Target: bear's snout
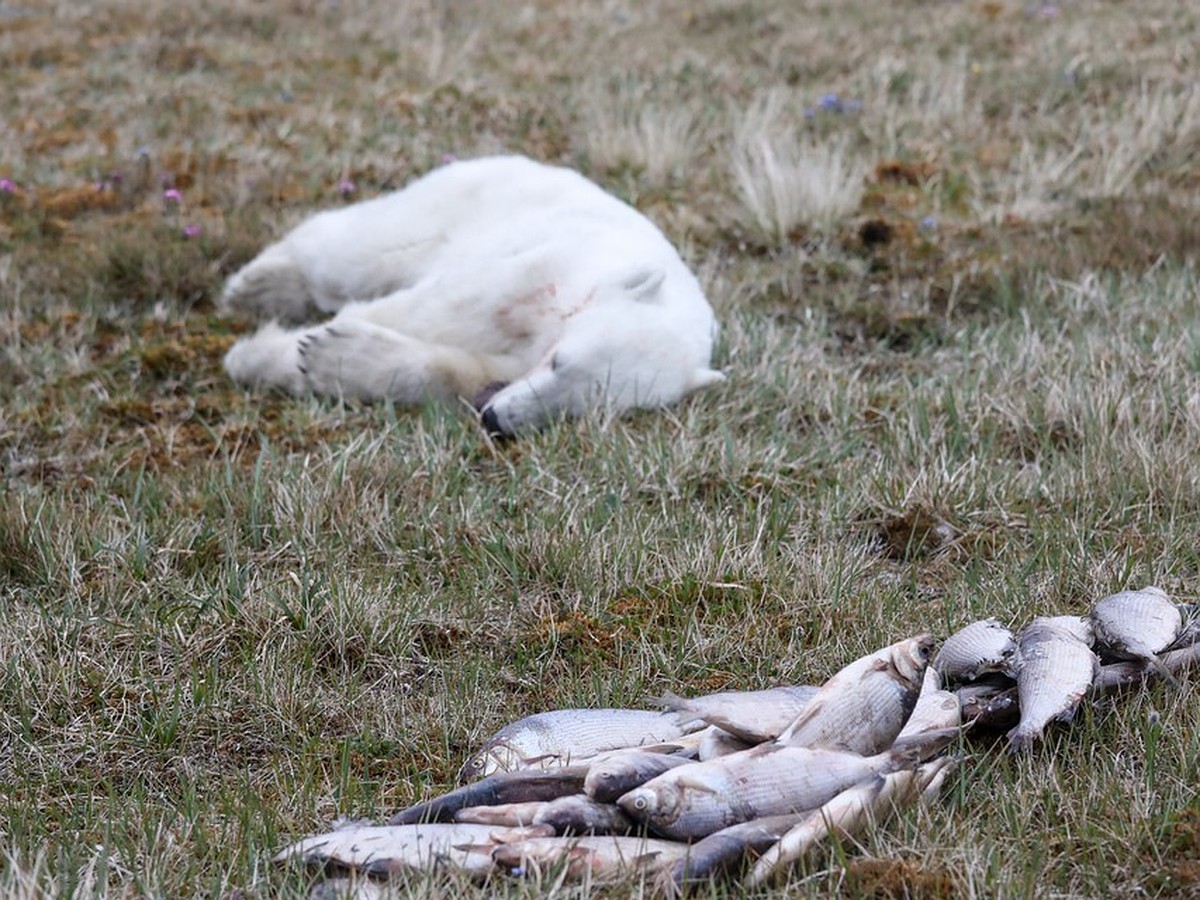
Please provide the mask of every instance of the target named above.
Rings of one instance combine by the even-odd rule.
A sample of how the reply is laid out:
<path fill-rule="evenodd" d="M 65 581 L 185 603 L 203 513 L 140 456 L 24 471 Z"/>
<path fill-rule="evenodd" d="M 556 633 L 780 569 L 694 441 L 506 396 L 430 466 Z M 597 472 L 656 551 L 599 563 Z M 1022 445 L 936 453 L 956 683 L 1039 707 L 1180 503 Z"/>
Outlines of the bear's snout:
<path fill-rule="evenodd" d="M 481 413 L 481 424 L 488 435 L 494 438 L 504 438 L 512 436 L 502 428 L 494 408 L 488 405 Z"/>

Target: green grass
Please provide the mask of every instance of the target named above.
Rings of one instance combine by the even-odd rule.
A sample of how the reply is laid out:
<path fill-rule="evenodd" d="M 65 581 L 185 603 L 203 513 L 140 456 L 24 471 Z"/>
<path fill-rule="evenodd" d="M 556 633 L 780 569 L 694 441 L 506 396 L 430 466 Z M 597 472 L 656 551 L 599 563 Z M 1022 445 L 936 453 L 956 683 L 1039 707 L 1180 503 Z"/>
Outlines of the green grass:
<path fill-rule="evenodd" d="M 1080 612 L 1105 592 L 1155 581 L 1181 601 L 1200 596 L 1200 388 L 1195 141 L 1200 134 L 1200 97 L 1187 64 L 1200 37 L 1200 15 L 1185 4 L 859 3 L 631 4 L 127 3 L 0 7 L 0 171 L 17 189 L 0 195 L 0 894 L 30 897 L 292 895 L 306 890 L 301 874 L 271 869 L 273 851 L 343 815 L 379 818 L 450 785 L 466 754 L 508 720 L 558 706 L 640 704 L 653 695 L 819 681 L 853 658 L 920 630 L 941 635 L 985 615 L 1018 625 L 1034 614 Z M 220 355 L 251 323 L 219 319 L 212 302 L 224 279 L 292 221 L 342 201 L 337 183 L 353 179 L 359 198 L 397 187 L 442 159 L 503 149 L 574 165 L 660 222 L 699 270 L 724 326 L 717 362 L 730 381 L 669 411 L 561 424 L 517 443 L 491 446 L 464 407 L 355 407 L 240 392 L 220 372 Z M 1177 896 L 1200 892 L 1200 710 L 1193 677 L 1179 693 L 1163 685 L 1087 712 L 1022 761 L 976 740 L 940 804 L 805 862 L 788 891 L 808 896 Z M 846 187 L 854 203 L 814 206 L 746 160 L 746 148 L 768 146 L 784 161 L 799 148 L 831 148 L 822 165 L 867 175 Z M 413 895 L 457 896 L 470 888 L 441 876 L 415 881 Z M 828 93 L 863 105 L 841 114 L 818 108 Z M 513 885 L 479 891 L 538 897 L 550 886 Z"/>

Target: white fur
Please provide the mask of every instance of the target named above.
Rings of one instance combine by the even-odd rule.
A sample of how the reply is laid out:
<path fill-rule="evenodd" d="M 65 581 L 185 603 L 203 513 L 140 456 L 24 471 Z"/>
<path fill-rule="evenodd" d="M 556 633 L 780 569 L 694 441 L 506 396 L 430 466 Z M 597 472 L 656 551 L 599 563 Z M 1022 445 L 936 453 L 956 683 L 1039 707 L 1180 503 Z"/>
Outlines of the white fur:
<path fill-rule="evenodd" d="M 595 405 L 619 409 L 667 405 L 724 377 L 708 367 L 717 325 L 698 282 L 662 233 L 643 215 L 574 172 L 518 157 L 491 157 L 445 165 L 392 194 L 314 215 L 231 277 L 221 300 L 226 307 L 294 324 L 315 313 L 336 313 L 326 324 L 287 330 L 272 322 L 230 349 L 224 366 L 238 382 L 339 396 L 416 403 L 429 398 L 472 397 L 493 382 L 507 383 L 483 407 L 484 423 L 506 435 L 536 427 L 551 416 L 577 414 Z"/>

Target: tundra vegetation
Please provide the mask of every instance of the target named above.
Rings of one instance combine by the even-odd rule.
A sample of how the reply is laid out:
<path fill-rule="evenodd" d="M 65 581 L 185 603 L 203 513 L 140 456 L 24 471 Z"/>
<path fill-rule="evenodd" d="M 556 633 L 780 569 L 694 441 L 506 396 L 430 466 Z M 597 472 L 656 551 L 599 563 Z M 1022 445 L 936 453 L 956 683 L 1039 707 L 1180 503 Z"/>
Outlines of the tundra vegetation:
<path fill-rule="evenodd" d="M 1196 256 L 1200 241 L 1200 6 L 1179 1 L 1034 3 L 1018 0 L 548 2 L 324 0 L 101 0 L 0 2 L 0 894 L 25 897 L 288 896 L 306 892 L 303 873 L 271 869 L 273 851 L 343 815 L 376 819 L 448 787 L 469 753 L 505 722 L 552 707 L 640 705 L 646 697 L 822 681 L 854 658 L 904 637 L 992 616 L 1018 627 L 1035 615 L 1078 614 L 1107 592 L 1154 582 L 1183 602 L 1200 594 L 1200 324 Z M 586 419 L 493 446 L 464 406 L 355 406 L 240 391 L 220 371 L 221 354 L 252 323 L 218 318 L 213 302 L 225 277 L 308 212 L 393 189 L 442 160 L 506 150 L 573 165 L 659 222 L 700 274 L 724 326 L 716 363 L 730 380 L 666 412 Z M 1043 897 L 1200 892 L 1200 685 L 1195 674 L 1091 707 L 1024 758 L 974 739 L 939 804 L 806 859 L 778 895 Z M 470 886 L 433 874 L 411 888 L 423 896 L 470 896 Z M 536 897 L 548 886 L 516 883 L 487 891 Z"/>

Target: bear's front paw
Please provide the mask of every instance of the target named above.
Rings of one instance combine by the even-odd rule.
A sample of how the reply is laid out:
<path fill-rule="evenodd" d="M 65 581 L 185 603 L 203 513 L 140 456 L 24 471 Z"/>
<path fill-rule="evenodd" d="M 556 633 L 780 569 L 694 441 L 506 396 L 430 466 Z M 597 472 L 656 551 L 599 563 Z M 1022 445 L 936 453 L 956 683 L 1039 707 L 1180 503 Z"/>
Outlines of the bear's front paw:
<path fill-rule="evenodd" d="M 405 376 L 405 346 L 401 335 L 368 323 L 349 321 L 316 328 L 306 333 L 299 343 L 299 366 L 312 390 L 318 393 L 349 398 L 410 400 L 408 388 L 412 379 Z"/>
<path fill-rule="evenodd" d="M 297 323 L 310 319 L 316 308 L 310 287 L 302 271 L 288 255 L 273 246 L 265 251 L 230 278 L 223 291 L 220 304 L 223 309 L 251 315 L 263 319 L 274 319 L 287 323 Z"/>

